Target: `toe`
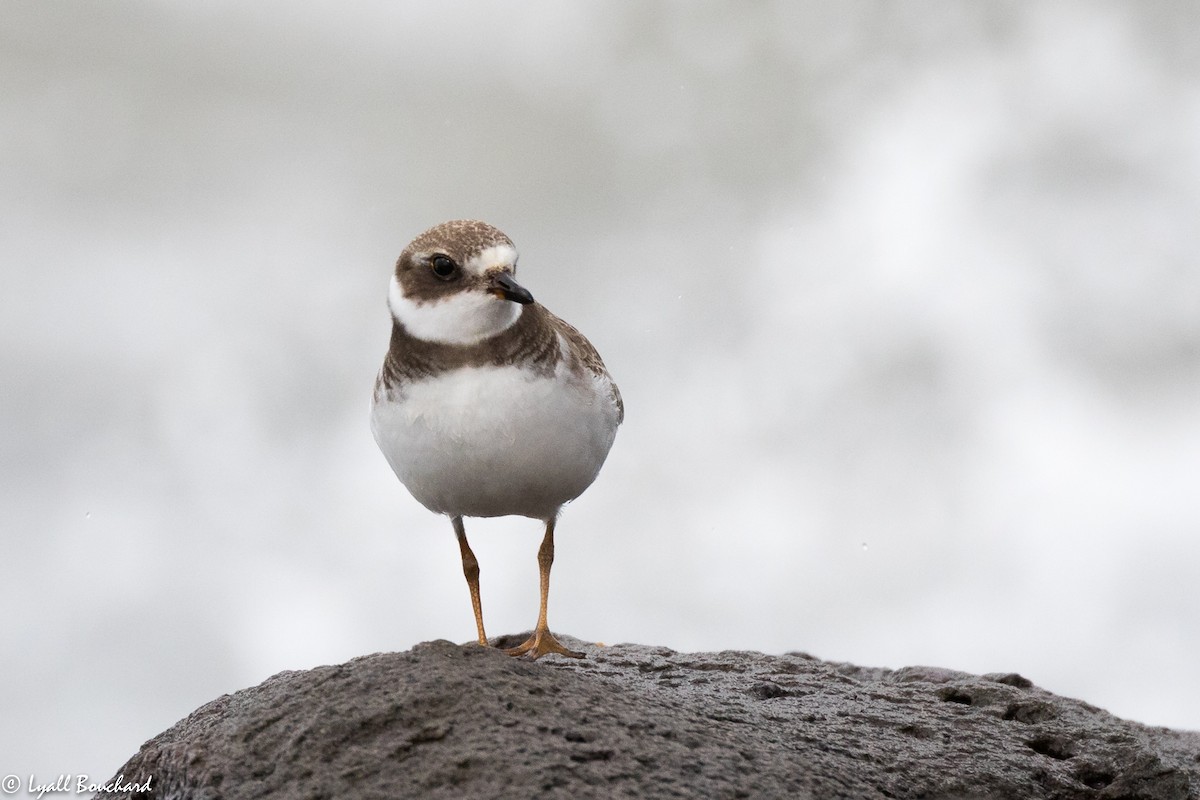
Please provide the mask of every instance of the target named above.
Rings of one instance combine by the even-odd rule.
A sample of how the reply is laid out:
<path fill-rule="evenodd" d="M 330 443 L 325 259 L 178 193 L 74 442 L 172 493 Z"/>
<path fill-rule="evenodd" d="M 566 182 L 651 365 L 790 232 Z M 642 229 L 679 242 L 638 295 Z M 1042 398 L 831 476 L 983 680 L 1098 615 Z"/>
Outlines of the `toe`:
<path fill-rule="evenodd" d="M 570 650 L 561 644 L 548 630 L 536 632 L 521 645 L 504 651 L 509 655 L 513 656 L 530 655 L 531 660 L 535 660 L 545 655 L 552 653 L 571 658 L 585 658 L 585 653 Z"/>

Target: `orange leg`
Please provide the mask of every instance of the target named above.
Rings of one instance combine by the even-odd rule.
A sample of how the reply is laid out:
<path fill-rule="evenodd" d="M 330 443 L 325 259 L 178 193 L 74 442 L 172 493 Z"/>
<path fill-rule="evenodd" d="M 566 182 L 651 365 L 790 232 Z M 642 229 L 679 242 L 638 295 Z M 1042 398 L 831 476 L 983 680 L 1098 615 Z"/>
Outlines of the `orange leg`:
<path fill-rule="evenodd" d="M 479 566 L 475 556 L 469 545 L 466 537 L 465 530 L 461 516 L 453 516 L 451 520 L 460 547 L 463 569 L 469 588 L 473 610 L 477 627 L 478 641 L 481 646 L 485 647 L 489 646 L 484 628 L 479 583 Z"/>
<path fill-rule="evenodd" d="M 532 659 L 536 659 L 548 653 L 554 653 L 574 658 L 583 658 L 585 654 L 567 649 L 552 635 L 548 628 L 547 611 L 549 588 L 549 578 L 554 556 L 554 543 L 553 539 L 555 519 L 546 520 L 546 531 L 538 553 L 538 559 L 540 578 L 540 609 L 537 623 L 533 633 L 523 644 L 505 651 L 510 655 L 517 656 L 529 653 Z"/>

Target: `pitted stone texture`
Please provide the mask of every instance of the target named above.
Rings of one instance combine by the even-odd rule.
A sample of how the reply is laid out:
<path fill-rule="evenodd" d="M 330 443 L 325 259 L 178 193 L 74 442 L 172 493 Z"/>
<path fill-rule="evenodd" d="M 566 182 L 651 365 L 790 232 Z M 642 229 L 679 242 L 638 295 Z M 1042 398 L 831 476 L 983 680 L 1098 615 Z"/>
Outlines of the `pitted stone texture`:
<path fill-rule="evenodd" d="M 936 668 L 873 669 L 820 661 L 804 654 L 773 656 L 753 652 L 679 653 L 666 648 L 624 644 L 604 648 L 562 636 L 565 645 L 588 653 L 585 661 L 549 656 L 535 663 L 486 649 L 441 641 L 421 644 L 409 652 L 371 655 L 342 665 L 278 674 L 259 685 L 213 701 L 147 743 L 120 771 L 128 784 L 152 776 L 150 798 L 489 798 L 540 796 L 555 798 L 1019 798 L 1200 799 L 1200 735 L 1125 722 L 1085 703 L 1052 695 L 1016 674 L 973 675 Z"/>

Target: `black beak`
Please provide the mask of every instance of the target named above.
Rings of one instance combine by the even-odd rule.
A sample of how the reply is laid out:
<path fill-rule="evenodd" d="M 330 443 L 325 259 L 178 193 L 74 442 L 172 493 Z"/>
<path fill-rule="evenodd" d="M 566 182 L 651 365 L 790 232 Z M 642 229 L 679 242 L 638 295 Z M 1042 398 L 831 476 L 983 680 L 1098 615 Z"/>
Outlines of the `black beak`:
<path fill-rule="evenodd" d="M 535 301 L 530 292 L 517 283 L 510 273 L 498 272 L 491 277 L 490 284 L 490 291 L 498 296 L 510 301 L 522 304 L 529 304 Z"/>

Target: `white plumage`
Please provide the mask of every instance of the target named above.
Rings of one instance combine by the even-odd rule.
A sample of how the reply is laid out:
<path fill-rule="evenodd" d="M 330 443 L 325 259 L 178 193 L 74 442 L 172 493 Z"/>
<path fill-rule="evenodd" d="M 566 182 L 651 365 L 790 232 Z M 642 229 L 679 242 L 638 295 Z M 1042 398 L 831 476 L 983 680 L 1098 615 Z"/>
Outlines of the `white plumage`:
<path fill-rule="evenodd" d="M 560 506 L 579 496 L 595 479 L 615 438 L 618 416 L 609 380 L 571 367 L 566 356 L 549 377 L 519 366 L 458 368 L 410 385 L 398 398 L 381 397 L 373 403 L 371 419 L 375 439 L 392 468 L 414 497 L 431 511 L 450 515 L 484 517 L 516 515 L 548 520 Z M 568 348 L 559 338 L 564 357 Z"/>

